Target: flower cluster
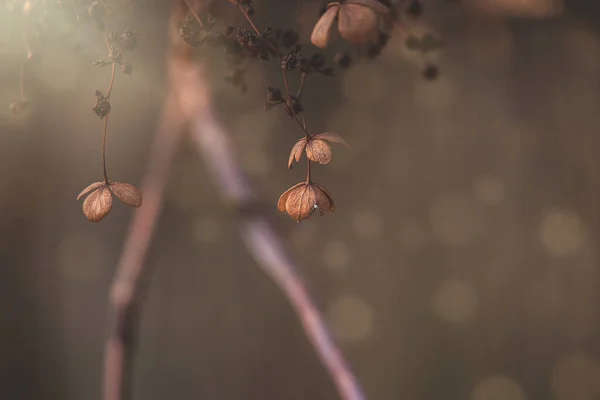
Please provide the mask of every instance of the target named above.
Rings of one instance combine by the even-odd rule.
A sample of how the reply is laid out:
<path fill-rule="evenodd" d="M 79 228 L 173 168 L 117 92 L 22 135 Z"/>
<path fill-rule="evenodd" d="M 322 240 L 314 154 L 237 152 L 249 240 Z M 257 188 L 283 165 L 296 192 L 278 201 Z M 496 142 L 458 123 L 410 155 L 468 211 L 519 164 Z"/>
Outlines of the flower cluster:
<path fill-rule="evenodd" d="M 218 29 L 218 21 L 210 14 L 201 15 L 189 2 L 189 13 L 187 21 L 180 26 L 180 35 L 185 42 L 192 46 L 210 45 L 223 47 L 231 67 L 225 79 L 245 91 L 247 86 L 243 75 L 252 61 L 278 59 L 283 79 L 283 88 L 268 86 L 264 111 L 281 106 L 285 113 L 300 126 L 304 135 L 291 149 L 287 166 L 291 169 L 294 161 L 299 162 L 306 153 L 306 179 L 285 191 L 279 199 L 278 208 L 299 222 L 310 217 L 318 209 L 321 215 L 335 209 L 332 196 L 323 186 L 313 182 L 310 163 L 329 164 L 332 159 L 331 143 L 348 145 L 338 134 L 328 132 L 315 134 L 308 131 L 302 103 L 302 95 L 308 78 L 315 73 L 327 76 L 334 76 L 334 69 L 326 66 L 326 56 L 318 50 L 307 56 L 303 53 L 304 47 L 298 43 L 299 34 L 291 30 L 273 29 L 271 25 L 262 30 L 257 27 L 252 18 L 255 12 L 252 0 L 227 0 L 239 9 L 251 28 L 241 28 L 224 25 L 224 29 Z M 393 30 L 401 26 L 399 7 L 405 7 L 405 14 L 413 18 L 419 17 L 423 9 L 418 0 L 396 3 L 386 0 L 339 0 L 324 4 L 311 35 L 311 43 L 319 49 L 328 48 L 333 27 L 337 20 L 337 29 L 343 39 L 358 48 L 366 46 L 366 51 L 360 52 L 370 59 L 377 57 L 387 44 Z M 424 53 L 440 44 L 428 36 L 418 40 L 417 46 L 411 36 L 412 49 Z M 335 65 L 348 69 L 353 63 L 353 58 L 348 52 L 338 52 L 334 58 Z M 300 83 L 297 90 L 292 90 L 288 74 L 293 72 L 300 73 Z M 438 72 L 429 65 L 424 76 L 431 78 Z"/>

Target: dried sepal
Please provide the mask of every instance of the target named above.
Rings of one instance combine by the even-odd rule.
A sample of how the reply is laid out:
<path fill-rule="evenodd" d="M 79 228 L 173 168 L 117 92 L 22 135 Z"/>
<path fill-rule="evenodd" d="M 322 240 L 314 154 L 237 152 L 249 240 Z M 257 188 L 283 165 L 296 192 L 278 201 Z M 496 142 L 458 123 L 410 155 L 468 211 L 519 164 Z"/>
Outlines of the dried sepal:
<path fill-rule="evenodd" d="M 327 11 L 323 14 L 315 26 L 312 32 L 311 37 L 311 42 L 317 47 L 322 48 L 326 48 L 328 44 L 330 35 L 330 31 L 335 19 L 340 11 L 340 5 L 337 3 L 333 3 L 328 6 Z"/>
<path fill-rule="evenodd" d="M 346 147 L 349 147 L 348 143 L 339 135 L 335 133 L 328 132 L 324 132 L 324 133 L 317 134 L 313 136 L 314 139 L 318 139 L 325 140 L 331 143 L 341 144 L 342 145 Z"/>
<path fill-rule="evenodd" d="M 103 181 L 99 181 L 101 182 L 97 182 L 93 183 L 81 191 L 79 195 L 77 196 L 77 200 L 79 200 L 83 197 L 86 196 L 93 191 L 97 189 L 105 184 Z"/>
<path fill-rule="evenodd" d="M 369 8 L 380 14 L 384 15 L 388 14 L 388 8 L 380 2 L 377 0 L 347 0 L 345 4 L 352 4 L 364 6 Z"/>
<path fill-rule="evenodd" d="M 110 182 L 109 188 L 114 195 L 120 200 L 127 205 L 133 207 L 140 207 L 142 204 L 142 196 L 140 192 L 136 187 L 132 185 L 127 183 L 117 182 Z"/>
<path fill-rule="evenodd" d="M 319 184 L 314 183 L 315 186 L 322 192 L 323 196 L 319 196 L 318 199 L 317 205 L 319 209 L 320 215 L 323 216 L 327 212 L 335 212 L 335 206 L 332 195 L 330 193 L 326 188 Z"/>
<path fill-rule="evenodd" d="M 285 212 L 286 210 L 286 203 L 289 196 L 291 192 L 300 186 L 305 185 L 305 184 L 306 183 L 302 182 L 293 186 L 285 191 L 279 198 L 277 207 L 280 212 Z"/>
<path fill-rule="evenodd" d="M 98 222 L 104 218 L 110 211 L 112 207 L 112 196 L 107 186 L 103 185 L 90 193 L 83 203 L 83 211 L 85 216 L 92 222 Z"/>
<path fill-rule="evenodd" d="M 278 202 L 278 210 L 282 212 L 286 212 L 294 219 L 299 222 L 308 218 L 318 209 L 321 216 L 330 211 L 332 212 L 336 209 L 331 196 L 320 184 L 302 182 L 295 185 L 282 194 Z"/>
<path fill-rule="evenodd" d="M 368 42 L 377 38 L 378 30 L 378 17 L 376 13 L 372 8 L 356 4 L 346 3 L 340 8 L 338 19 L 338 28 L 341 36 L 347 41 L 353 44 L 358 45 Z"/>
<path fill-rule="evenodd" d="M 293 161 L 295 158 L 296 162 L 299 162 L 305 149 L 307 145 L 307 142 L 305 137 L 303 137 L 294 145 L 290 153 L 290 154 L 288 162 L 288 168 L 291 169 L 292 167 Z"/>
<path fill-rule="evenodd" d="M 312 138 L 307 144 L 306 147 L 306 154 L 308 159 L 315 162 L 322 164 L 329 164 L 332 159 L 332 153 L 331 146 L 324 140 Z"/>

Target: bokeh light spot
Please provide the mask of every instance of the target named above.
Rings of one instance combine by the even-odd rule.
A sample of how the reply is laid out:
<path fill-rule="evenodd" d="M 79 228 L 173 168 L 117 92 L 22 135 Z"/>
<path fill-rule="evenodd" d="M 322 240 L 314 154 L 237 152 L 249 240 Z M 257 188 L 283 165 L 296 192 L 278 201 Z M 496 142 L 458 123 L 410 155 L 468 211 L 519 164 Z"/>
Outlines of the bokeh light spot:
<path fill-rule="evenodd" d="M 565 257 L 575 255 L 581 251 L 586 242 L 586 230 L 579 216 L 574 213 L 566 211 L 553 211 L 544 216 L 538 228 L 538 235 L 543 248 L 550 255 L 556 257 Z"/>

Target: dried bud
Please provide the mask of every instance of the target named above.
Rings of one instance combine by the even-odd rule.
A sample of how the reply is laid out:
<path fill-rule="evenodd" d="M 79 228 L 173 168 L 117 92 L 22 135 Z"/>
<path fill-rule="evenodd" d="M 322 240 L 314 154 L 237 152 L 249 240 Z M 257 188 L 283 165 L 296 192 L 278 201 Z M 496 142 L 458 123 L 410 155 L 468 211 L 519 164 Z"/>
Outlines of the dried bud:
<path fill-rule="evenodd" d="M 334 133 L 326 132 L 311 136 L 307 141 L 306 137 L 300 139 L 292 148 L 288 161 L 288 168 L 292 168 L 294 158 L 298 162 L 299 162 L 304 152 L 306 152 L 307 158 L 312 161 L 322 164 L 329 164 L 332 159 L 332 151 L 329 143 L 335 143 L 340 144 L 346 147 L 349 147 L 346 141 L 340 136 Z"/>
<path fill-rule="evenodd" d="M 297 58 L 295 54 L 291 53 L 284 56 L 283 57 L 281 63 L 282 68 L 286 69 L 287 71 L 291 71 L 297 68 L 299 63 Z"/>
<path fill-rule="evenodd" d="M 108 99 L 104 96 L 102 92 L 96 90 L 95 94 L 96 98 L 96 101 L 92 110 L 102 119 L 110 113 L 111 107 Z"/>
<path fill-rule="evenodd" d="M 123 62 L 120 69 L 122 73 L 129 75 L 131 75 L 133 68 L 131 63 L 127 62 Z"/>
<path fill-rule="evenodd" d="M 290 188 L 281 195 L 278 202 L 278 210 L 282 212 L 286 212 L 294 219 L 299 222 L 308 218 L 318 209 L 321 216 L 330 211 L 335 211 L 335 205 L 331 195 L 324 187 L 318 184 L 302 182 L 297 184 Z"/>
<path fill-rule="evenodd" d="M 113 182 L 107 183 L 103 181 L 93 183 L 86 188 L 78 195 L 77 200 L 87 196 L 83 204 L 83 211 L 86 217 L 92 222 L 98 222 L 104 218 L 110 211 L 112 207 L 112 196 L 115 196 L 124 203 L 129 206 L 138 207 L 142 206 L 142 198 L 141 194 L 137 188 L 130 184 L 118 182 Z"/>
<path fill-rule="evenodd" d="M 371 40 L 376 40 L 377 38 L 379 16 L 388 14 L 388 9 L 378 1 L 374 0 L 348 0 L 342 3 L 330 3 L 327 10 L 322 16 L 316 24 L 311 36 L 311 42 L 316 46 L 320 48 L 324 48 L 328 45 L 331 28 L 337 17 L 338 20 L 338 28 L 342 38 L 351 43 L 357 45 L 363 44 Z"/>
<path fill-rule="evenodd" d="M 119 40 L 119 42 L 124 49 L 128 50 L 132 50 L 136 48 L 137 46 L 138 40 L 137 35 L 130 30 L 131 29 L 127 29 L 120 35 Z"/>

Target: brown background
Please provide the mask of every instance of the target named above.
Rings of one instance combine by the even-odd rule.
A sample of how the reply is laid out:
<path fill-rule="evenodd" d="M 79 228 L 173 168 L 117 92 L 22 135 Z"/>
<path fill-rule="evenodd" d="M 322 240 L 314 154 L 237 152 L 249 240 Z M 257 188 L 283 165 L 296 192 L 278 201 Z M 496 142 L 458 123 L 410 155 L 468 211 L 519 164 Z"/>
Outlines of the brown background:
<path fill-rule="evenodd" d="M 350 151 L 336 146 L 332 165 L 315 167 L 315 179 L 333 192 L 338 211 L 299 225 L 274 209 L 278 194 L 302 178 L 303 168 L 285 169 L 288 151 L 302 132 L 278 110 L 261 111 L 266 85 L 282 86 L 275 65 L 257 64 L 250 70 L 249 93 L 242 95 L 222 81 L 222 56 L 210 53 L 215 97 L 222 118 L 241 151 L 240 161 L 272 208 L 281 233 L 370 399 L 591 400 L 600 398 L 600 285 L 597 243 L 600 227 L 599 125 L 600 33 L 597 1 L 570 1 L 557 17 L 487 14 L 467 5 L 427 2 L 425 19 L 412 25 L 416 32 L 432 30 L 448 40 L 444 53 L 431 55 L 444 71 L 438 81 L 426 82 L 418 76 L 423 61 L 403 49 L 401 40 L 393 39 L 379 61 L 359 65 L 333 79 L 318 77 L 306 87 L 306 114 L 310 129 L 338 132 L 352 145 Z M 88 224 L 75 197 L 87 184 L 101 179 L 100 148 L 101 123 L 91 110 L 94 89 L 105 89 L 110 71 L 90 66 L 105 53 L 99 34 L 91 27 L 81 29 L 65 43 L 55 43 L 28 75 L 26 86 L 34 105 L 31 111 L 13 118 L 6 109 L 18 96 L 18 73 L 23 51 L 11 39 L 0 55 L 0 157 L 0 400 L 99 399 L 107 293 L 132 211 L 118 203 L 102 224 Z M 257 267 L 237 237 L 234 217 L 222 206 L 200 158 L 185 143 L 173 169 L 166 204 L 147 262 L 153 273 L 144 305 L 134 387 L 136 399 L 335 399 L 335 391 L 281 293 Z M 134 74 L 117 76 L 109 129 L 108 166 L 111 179 L 140 184 L 161 100 L 168 2 L 153 0 L 134 7 L 109 25 L 115 32 L 130 27 L 140 34 L 140 45 L 131 58 Z M 284 25 L 293 18 L 306 40 L 318 3 L 256 0 L 257 24 Z M 3 14 L 3 32 L 18 28 Z M 75 42 L 83 44 L 81 54 L 70 49 Z"/>

